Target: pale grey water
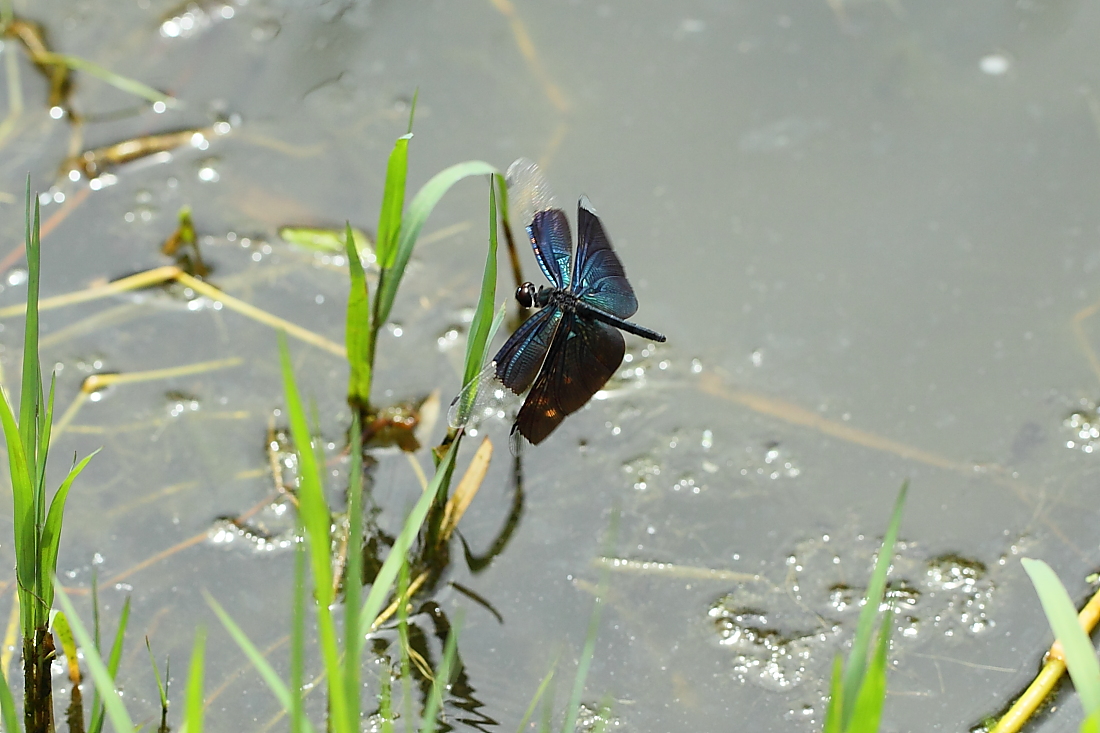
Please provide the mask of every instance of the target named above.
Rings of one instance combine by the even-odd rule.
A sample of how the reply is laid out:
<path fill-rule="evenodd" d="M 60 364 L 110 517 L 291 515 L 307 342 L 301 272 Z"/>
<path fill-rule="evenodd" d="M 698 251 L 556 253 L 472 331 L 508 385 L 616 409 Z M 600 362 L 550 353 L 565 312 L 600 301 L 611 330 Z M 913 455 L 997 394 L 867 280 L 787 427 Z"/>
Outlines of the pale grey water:
<path fill-rule="evenodd" d="M 884 730 L 964 730 L 1008 701 L 1032 675 L 1050 638 L 1018 557 L 1046 558 L 1082 601 L 1096 560 L 1096 456 L 1069 447 L 1064 418 L 1100 388 L 1071 326 L 1074 314 L 1100 298 L 1100 121 L 1096 116 L 1099 10 L 1089 3 L 739 2 L 564 2 L 250 3 L 189 38 L 162 38 L 157 29 L 170 3 L 38 3 L 23 12 L 48 26 L 53 45 L 176 94 L 184 109 L 86 126 L 87 146 L 211 122 L 214 113 L 240 114 L 240 128 L 205 151 L 180 151 L 170 163 L 121 169 L 117 185 L 93 193 L 45 240 L 45 296 L 165 263 L 156 249 L 188 203 L 220 277 L 245 276 L 231 293 L 338 341 L 342 338 L 345 278 L 278 243 L 275 228 L 290 223 L 374 225 L 387 152 L 406 124 L 407 100 L 419 89 L 409 193 L 446 165 L 477 157 L 503 168 L 520 155 L 539 159 L 563 203 L 589 194 L 622 257 L 642 304 L 635 320 L 670 337 L 646 360 L 643 386 L 591 404 L 525 457 L 525 516 L 507 549 L 486 571 L 471 577 L 458 556 L 451 577 L 492 602 L 504 625 L 446 586 L 435 597 L 449 614 L 465 609 L 461 656 L 482 712 L 512 730 L 557 653 L 568 681 L 585 632 L 613 512 L 620 512 L 614 556 L 679 565 L 678 571 L 613 572 L 586 701 L 609 699 L 622 730 L 818 730 L 830 658 L 850 636 L 854 615 L 828 589 L 841 581 L 859 589 L 901 480 L 912 480 L 897 571 L 921 594 L 896 644 Z M 270 488 L 262 442 L 270 413 L 282 403 L 273 332 L 234 314 L 141 304 L 131 318 L 43 348 L 46 363 L 61 362 L 58 405 L 69 405 L 82 377 L 77 364 L 100 358 L 104 370 L 133 371 L 242 355 L 242 367 L 121 388 L 85 408 L 55 449 L 56 460 L 105 445 L 73 495 L 60 564 L 75 586 L 114 576 L 262 500 Z M 264 647 L 285 633 L 290 555 L 198 542 L 103 590 L 108 619 L 130 592 L 135 602 L 124 675 L 137 718 L 154 710 L 142 633 L 182 671 L 196 622 L 211 628 L 211 690 L 244 664 L 197 592 L 208 588 Z M 425 232 L 466 226 L 419 251 L 393 312 L 403 332 L 381 343 L 377 388 L 398 398 L 458 389 L 459 347 L 442 354 L 437 341 L 476 298 L 487 224 L 483 183 L 467 182 L 446 197 Z M 45 115 L 41 79 L 23 62 L 24 125 L 3 149 L 4 252 L 20 241 L 22 178 L 73 197 L 82 185 L 56 180 L 69 129 Z M 338 443 L 346 426 L 345 365 L 329 354 L 293 343 L 302 388 L 316 399 L 326 437 Z M 486 426 L 498 449 L 488 478 L 460 528 L 475 553 L 490 544 L 511 504 L 505 424 Z M 212 704 L 211 730 L 262 729 L 276 709 L 260 682 L 245 674 Z M 413 500 L 416 485 L 404 460 L 387 458 L 378 469 L 376 494 L 391 528 Z M 75 102 L 84 113 L 106 113 L 134 102 L 82 75 Z M 762 619 L 790 642 L 771 651 L 720 643 Z M 53 311 L 44 317 L 45 336 L 121 301 Z M 1075 731 L 1080 705 L 1067 694 L 1038 730 Z M 934 559 L 953 553 L 987 571 L 949 585 L 930 570 L 976 566 Z M 17 371 L 18 319 L 0 335 L 8 384 Z M 198 398 L 200 410 L 168 420 L 169 389 Z M 684 568 L 762 574 L 767 582 L 745 583 Z M 218 182 L 199 181 L 200 161 L 218 171 Z M 18 302 L 24 289 L 8 285 L 2 304 Z M 241 248 L 242 236 L 272 244 Z M 1100 342 L 1095 318 L 1084 330 Z"/>

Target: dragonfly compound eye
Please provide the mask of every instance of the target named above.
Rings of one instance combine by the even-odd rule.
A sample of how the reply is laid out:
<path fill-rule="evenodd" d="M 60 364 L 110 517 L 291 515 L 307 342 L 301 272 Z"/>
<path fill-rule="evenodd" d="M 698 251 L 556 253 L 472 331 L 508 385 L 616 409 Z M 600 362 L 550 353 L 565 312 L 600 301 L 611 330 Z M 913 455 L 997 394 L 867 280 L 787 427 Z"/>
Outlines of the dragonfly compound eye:
<path fill-rule="evenodd" d="M 517 288 L 515 294 L 515 298 L 522 307 L 529 308 L 533 305 L 536 291 L 533 283 L 527 282 Z"/>

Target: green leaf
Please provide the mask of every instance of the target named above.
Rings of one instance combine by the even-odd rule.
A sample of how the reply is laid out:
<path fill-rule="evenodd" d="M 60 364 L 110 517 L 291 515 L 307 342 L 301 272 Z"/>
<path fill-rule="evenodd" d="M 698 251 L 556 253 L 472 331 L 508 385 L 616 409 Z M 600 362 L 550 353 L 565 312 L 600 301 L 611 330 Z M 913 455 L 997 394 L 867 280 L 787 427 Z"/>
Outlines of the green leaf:
<path fill-rule="evenodd" d="M 369 407 L 372 376 L 372 334 L 368 288 L 364 270 L 351 242 L 351 231 L 350 223 L 347 227 L 345 243 L 349 264 L 350 282 L 346 321 L 346 348 L 350 368 L 348 392 L 349 403 L 365 408 Z"/>
<path fill-rule="evenodd" d="M 186 696 L 185 714 L 184 723 L 187 733 L 202 733 L 203 723 L 203 709 L 204 705 L 203 692 L 205 636 L 205 629 L 201 627 L 196 632 L 190 666 Z"/>
<path fill-rule="evenodd" d="M 250 640 L 228 614 L 205 589 L 203 593 L 209 605 L 261 677 L 265 681 L 280 704 L 288 712 L 292 710 L 292 701 L 290 692 L 277 673 L 261 652 Z M 307 718 L 303 718 L 304 730 L 308 733 L 312 733 L 313 729 Z"/>
<path fill-rule="evenodd" d="M 17 732 L 21 730 L 18 723 L 15 700 L 3 669 L 0 669 L 0 719 L 2 719 L 4 731 L 9 732 Z"/>
<path fill-rule="evenodd" d="M 50 53 L 42 56 L 42 63 L 61 63 L 73 70 L 83 72 L 100 79 L 122 91 L 151 102 L 161 102 L 170 107 L 180 106 L 179 101 L 174 98 L 138 81 L 122 76 L 83 58 L 71 55 Z"/>
<path fill-rule="evenodd" d="M 496 178 L 490 180 L 489 215 L 489 234 L 488 251 L 483 276 L 481 291 L 468 336 L 463 379 L 463 386 L 479 376 L 484 358 L 488 335 L 493 316 L 495 301 L 495 289 L 497 277 L 497 256 L 498 242 L 497 231 Z"/>
<path fill-rule="evenodd" d="M 868 662 L 868 654 L 885 591 L 887 574 L 893 561 L 893 549 L 897 538 L 908 485 L 906 480 L 900 489 L 889 525 L 870 580 L 864 605 L 860 614 L 855 637 L 843 677 L 843 699 L 854 702 L 858 699 L 859 691 L 863 685 L 864 677 Z M 855 709 L 854 705 L 841 710 L 842 728 L 846 729 L 850 726 Z"/>
<path fill-rule="evenodd" d="M 1100 710 L 1089 715 L 1082 723 L 1080 729 L 1080 733 L 1100 733 Z"/>
<path fill-rule="evenodd" d="M 336 254 L 345 252 L 346 232 L 342 229 L 334 229 L 310 227 L 284 226 L 277 229 L 279 237 L 288 243 L 315 252 Z M 351 228 L 355 251 L 359 253 L 359 259 L 374 260 L 374 253 L 369 235 L 357 228 Z"/>
<path fill-rule="evenodd" d="M 555 674 L 557 663 L 556 659 L 541 682 L 526 711 L 517 728 L 517 733 L 524 733 L 527 729 L 527 725 L 533 714 L 540 700 L 545 693 L 552 681 Z"/>
<path fill-rule="evenodd" d="M 480 161 L 467 161 L 450 167 L 437 174 L 426 183 L 414 197 L 401 221 L 396 253 L 392 262 L 386 269 L 380 281 L 374 316 L 375 331 L 388 319 L 398 288 L 420 232 L 437 203 L 455 183 L 470 176 L 483 175 L 503 176 L 495 167 Z M 378 261 L 383 262 L 381 254 Z"/>
<path fill-rule="evenodd" d="M 390 552 L 376 576 L 359 616 L 359 632 L 364 638 L 370 631 L 371 625 L 382 609 L 383 604 L 393 588 L 399 567 L 404 561 L 409 548 L 416 537 L 438 491 L 453 468 L 456 453 L 461 440 L 461 434 L 450 446 L 437 467 L 436 472 L 407 518 L 402 530 L 395 540 Z"/>
<path fill-rule="evenodd" d="M 116 680 L 122 654 L 125 630 L 128 624 L 131 602 L 127 596 L 120 615 L 119 625 L 114 638 L 107 664 L 107 670 L 112 680 Z M 89 733 L 98 733 L 102 728 L 105 710 L 103 702 L 96 702 L 102 699 L 102 695 L 93 696 L 92 715 L 88 728 Z M 93 641 L 96 645 L 96 653 L 102 652 L 98 647 L 98 642 Z"/>
<path fill-rule="evenodd" d="M 31 478 L 18 428 L 5 392 L 0 387 L 0 416 L 8 452 L 8 460 L 13 492 L 14 535 L 21 624 L 23 636 L 28 637 L 38 625 L 41 604 L 35 591 L 38 566 L 38 536 L 34 518 L 34 496 L 35 488 Z"/>
<path fill-rule="evenodd" d="M 457 653 L 457 640 L 461 618 L 451 628 L 445 643 L 443 656 L 436 671 L 427 703 L 424 710 L 424 716 L 421 729 L 421 733 L 435 733 L 438 714 L 443 705 L 442 692 L 450 687 L 451 679 L 451 673 Z"/>
<path fill-rule="evenodd" d="M 97 449 L 73 467 L 53 497 L 46 520 L 43 526 L 40 543 L 41 563 L 40 571 L 41 577 L 46 578 L 52 577 L 56 572 L 56 562 L 59 550 L 64 512 L 68 493 L 74 481 L 100 449 Z M 52 592 L 44 595 L 43 601 L 47 607 L 52 606 Z"/>
<path fill-rule="evenodd" d="M 333 720 L 340 726 L 346 719 L 346 691 L 343 685 L 343 673 L 334 620 L 330 608 L 335 603 L 332 569 L 331 513 L 325 501 L 319 463 L 293 374 L 285 333 L 280 332 L 278 336 L 288 420 L 299 459 L 298 508 L 309 549 L 317 607 L 318 636 L 326 671 L 329 676 L 329 703 Z"/>
<path fill-rule="evenodd" d="M 1100 712 L 1100 664 L 1089 638 L 1080 626 L 1077 611 L 1066 590 L 1052 569 L 1043 561 L 1024 558 L 1020 561 L 1035 587 L 1050 626 L 1055 636 L 1062 644 L 1068 670 L 1087 717 Z"/>
<path fill-rule="evenodd" d="M 877 733 L 886 694 L 889 642 L 894 615 L 888 610 L 883 616 L 876 647 L 855 702 L 854 713 L 849 729 L 849 733 Z"/>
<path fill-rule="evenodd" d="M 830 694 L 823 727 L 823 733 L 842 733 L 841 722 L 841 713 L 844 707 L 844 692 L 842 679 L 843 673 L 843 659 L 838 653 L 834 659 L 830 685 Z"/>
<path fill-rule="evenodd" d="M 168 679 L 168 670 L 166 661 L 166 674 L 163 679 L 160 675 L 156 660 L 151 648 L 151 644 L 147 635 L 145 639 L 151 665 L 158 691 L 159 699 L 163 711 L 166 710 L 168 706 L 167 691 L 164 684 L 164 679 Z"/>
<path fill-rule="evenodd" d="M 386 269 L 392 267 L 396 256 L 397 238 L 402 222 L 406 184 L 407 170 L 408 144 L 413 134 L 410 132 L 396 140 L 388 160 L 386 176 L 377 232 L 376 253 L 379 267 Z"/>
<path fill-rule="evenodd" d="M 106 707 L 107 715 L 116 731 L 123 732 L 133 731 L 135 727 L 116 689 L 111 675 L 96 649 L 93 640 L 77 617 L 75 609 L 62 588 L 55 580 L 55 589 L 57 600 L 66 614 L 71 628 L 84 653 L 84 659 L 96 688 Z"/>

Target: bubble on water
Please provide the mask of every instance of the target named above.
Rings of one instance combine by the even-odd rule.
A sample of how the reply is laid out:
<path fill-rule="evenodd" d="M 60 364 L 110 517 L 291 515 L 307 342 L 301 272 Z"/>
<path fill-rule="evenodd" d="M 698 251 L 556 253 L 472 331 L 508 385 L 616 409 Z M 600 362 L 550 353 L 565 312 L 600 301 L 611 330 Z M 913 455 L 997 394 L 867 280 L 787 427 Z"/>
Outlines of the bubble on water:
<path fill-rule="evenodd" d="M 1091 454 L 1100 446 L 1100 407 L 1095 403 L 1089 400 L 1081 399 L 1076 410 L 1070 413 L 1062 422 L 1062 427 L 1070 433 L 1065 443 L 1067 448 L 1074 449 Z"/>
<path fill-rule="evenodd" d="M 465 331 L 465 327 L 457 325 L 450 325 L 442 334 L 437 337 L 437 345 L 440 351 L 449 351 L 462 343 L 461 337 Z"/>
<path fill-rule="evenodd" d="M 633 480 L 633 489 L 640 491 L 644 491 L 652 487 L 655 481 L 661 474 L 661 465 L 653 456 L 641 456 L 623 464 L 623 472 Z"/>
<path fill-rule="evenodd" d="M 199 399 L 193 396 L 178 392 L 170 392 L 166 394 L 166 407 L 169 417 L 176 418 L 188 412 L 196 412 L 201 408 L 201 403 Z"/>

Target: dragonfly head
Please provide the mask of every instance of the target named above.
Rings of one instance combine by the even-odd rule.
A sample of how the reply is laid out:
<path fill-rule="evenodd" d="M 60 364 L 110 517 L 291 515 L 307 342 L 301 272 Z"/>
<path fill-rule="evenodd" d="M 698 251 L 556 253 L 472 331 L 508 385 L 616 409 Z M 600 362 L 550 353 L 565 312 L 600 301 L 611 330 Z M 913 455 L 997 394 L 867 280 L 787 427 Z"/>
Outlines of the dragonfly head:
<path fill-rule="evenodd" d="M 515 297 L 521 307 L 530 308 L 535 303 L 536 289 L 532 282 L 525 282 L 516 289 Z"/>

